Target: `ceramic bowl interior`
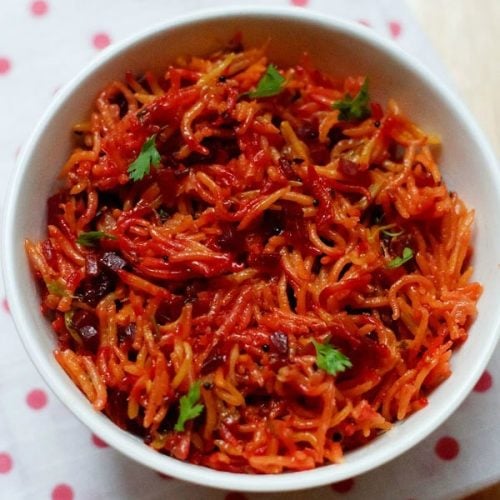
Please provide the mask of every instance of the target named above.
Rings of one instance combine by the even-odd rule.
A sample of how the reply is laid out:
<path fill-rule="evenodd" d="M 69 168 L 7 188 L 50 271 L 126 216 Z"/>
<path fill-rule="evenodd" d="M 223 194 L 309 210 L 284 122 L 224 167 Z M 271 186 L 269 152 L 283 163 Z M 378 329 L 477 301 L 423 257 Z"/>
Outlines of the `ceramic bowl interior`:
<path fill-rule="evenodd" d="M 83 71 L 59 94 L 36 129 L 21 158 L 5 210 L 3 264 L 9 302 L 17 328 L 28 352 L 41 374 L 58 397 L 95 433 L 111 445 L 135 460 L 156 470 L 194 483 L 235 490 L 258 491 L 282 491 L 312 487 L 345 479 L 374 468 L 395 457 L 420 441 L 444 421 L 465 397 L 479 377 L 493 351 L 499 331 L 500 264 L 500 223 L 496 214 L 500 205 L 500 181 L 495 158 L 476 125 L 461 103 L 426 70 L 396 47 L 363 27 L 297 9 L 236 8 L 199 13 L 157 26 L 110 49 Z M 237 31 L 242 32 L 246 46 L 260 45 L 270 37 L 269 52 L 270 59 L 281 64 L 294 63 L 307 50 L 315 66 L 333 75 L 368 75 L 372 94 L 376 100 L 385 103 L 389 97 L 396 99 L 406 114 L 425 129 L 441 135 L 443 144 L 440 160 L 442 171 L 450 189 L 456 190 L 465 201 L 476 210 L 474 278 L 484 284 L 484 293 L 479 302 L 479 316 L 470 330 L 470 338 L 454 355 L 452 361 L 453 375 L 431 395 L 429 405 L 365 447 L 346 454 L 345 463 L 320 467 L 310 471 L 258 477 L 220 472 L 182 462 L 157 453 L 130 434 L 121 430 L 101 414 L 96 413 L 55 361 L 52 354 L 55 342 L 50 326 L 39 312 L 39 298 L 23 248 L 24 238 L 37 239 L 44 237 L 46 200 L 56 189 L 57 175 L 72 147 L 71 129 L 73 124 L 86 117 L 98 92 L 109 81 L 122 78 L 127 69 L 139 73 L 147 69 L 161 69 L 182 54 L 207 54 L 224 44 Z"/>

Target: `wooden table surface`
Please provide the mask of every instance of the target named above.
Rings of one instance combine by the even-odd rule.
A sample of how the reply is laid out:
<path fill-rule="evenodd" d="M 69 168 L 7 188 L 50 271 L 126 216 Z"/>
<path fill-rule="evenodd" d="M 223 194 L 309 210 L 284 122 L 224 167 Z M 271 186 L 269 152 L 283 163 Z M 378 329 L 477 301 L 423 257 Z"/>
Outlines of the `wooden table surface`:
<path fill-rule="evenodd" d="M 459 94 L 468 106 L 489 139 L 498 156 L 500 155 L 500 72 L 500 0 L 406 0 L 408 4 L 438 53 L 444 65 L 451 75 Z"/>
<path fill-rule="evenodd" d="M 459 94 L 471 111 L 485 133 L 498 157 L 500 156 L 500 71 L 500 0 L 407 0 L 408 4 L 440 56 L 443 63 L 451 75 Z M 468 497 L 467 500 L 500 500 L 500 483 Z"/>

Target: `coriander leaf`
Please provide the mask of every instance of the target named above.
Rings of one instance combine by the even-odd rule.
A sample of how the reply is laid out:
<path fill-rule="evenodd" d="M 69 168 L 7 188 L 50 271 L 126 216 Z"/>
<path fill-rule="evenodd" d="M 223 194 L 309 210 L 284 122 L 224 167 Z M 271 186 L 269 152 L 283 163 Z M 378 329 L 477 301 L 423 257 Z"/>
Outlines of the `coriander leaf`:
<path fill-rule="evenodd" d="M 285 82 L 285 78 L 279 73 L 275 65 L 270 64 L 267 68 L 265 73 L 259 81 L 255 90 L 248 92 L 249 97 L 253 98 L 270 97 L 279 94 L 283 90 L 283 86 Z"/>
<path fill-rule="evenodd" d="M 61 297 L 65 297 L 69 295 L 68 294 L 64 286 L 64 285 L 57 281 L 53 281 L 46 284 L 48 292 L 54 295 Z"/>
<path fill-rule="evenodd" d="M 96 242 L 101 239 L 117 239 L 116 236 L 106 233 L 102 231 L 90 231 L 88 232 L 81 232 L 76 241 L 76 242 L 81 245 L 90 247 L 95 246 Z"/>
<path fill-rule="evenodd" d="M 366 78 L 359 91 L 354 98 L 348 94 L 341 100 L 334 102 L 332 106 L 335 109 L 339 110 L 339 119 L 343 121 L 359 120 L 365 118 L 370 115 L 368 88 L 368 81 Z"/>
<path fill-rule="evenodd" d="M 152 165 L 157 168 L 159 166 L 161 159 L 160 154 L 157 149 L 155 144 L 156 134 L 154 134 L 146 140 L 146 141 L 143 145 L 139 154 L 135 161 L 130 165 L 127 171 L 131 180 L 136 181 L 141 180 L 146 175 L 150 173 L 150 166 Z"/>
<path fill-rule="evenodd" d="M 324 370 L 331 375 L 335 375 L 339 372 L 342 372 L 349 368 L 353 367 L 351 361 L 337 349 L 330 344 L 321 344 L 314 340 L 313 341 L 316 351 L 316 363 L 319 368 Z"/>
<path fill-rule="evenodd" d="M 400 256 L 396 257 L 390 261 L 387 265 L 388 268 L 393 269 L 399 267 L 408 261 L 413 258 L 414 254 L 413 250 L 409 247 L 405 247 L 403 250 L 401 258 Z"/>
<path fill-rule="evenodd" d="M 180 398 L 180 403 L 179 416 L 177 422 L 174 427 L 174 431 L 180 432 L 184 431 L 185 421 L 193 419 L 200 415 L 204 408 L 204 404 L 196 404 L 200 398 L 200 381 L 196 381 L 190 388 L 187 394 Z"/>

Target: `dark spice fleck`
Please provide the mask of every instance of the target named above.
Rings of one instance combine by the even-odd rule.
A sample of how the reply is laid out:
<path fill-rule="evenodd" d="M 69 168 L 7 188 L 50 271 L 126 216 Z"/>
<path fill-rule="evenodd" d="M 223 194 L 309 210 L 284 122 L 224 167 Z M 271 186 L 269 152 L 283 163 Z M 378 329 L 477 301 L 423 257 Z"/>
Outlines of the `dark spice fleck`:
<path fill-rule="evenodd" d="M 332 436 L 332 440 L 335 442 L 339 442 L 342 441 L 343 438 L 342 433 L 338 432 L 334 432 Z"/>

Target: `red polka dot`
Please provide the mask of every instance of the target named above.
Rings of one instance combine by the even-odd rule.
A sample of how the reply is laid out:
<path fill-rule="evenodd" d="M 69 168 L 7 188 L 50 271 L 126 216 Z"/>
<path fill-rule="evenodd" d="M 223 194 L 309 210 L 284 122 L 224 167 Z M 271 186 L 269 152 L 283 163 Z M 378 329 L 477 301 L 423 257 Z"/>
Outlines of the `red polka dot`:
<path fill-rule="evenodd" d="M 110 36 L 105 33 L 98 33 L 93 36 L 92 43 L 95 48 L 100 50 L 106 48 L 111 42 Z"/>
<path fill-rule="evenodd" d="M 5 312 L 10 313 L 10 308 L 8 302 L 6 298 L 5 297 L 2 301 L 2 307 Z M 20 152 L 16 150 L 16 159 L 17 157 Z"/>
<path fill-rule="evenodd" d="M 12 460 L 11 456 L 7 453 L 0 453 L 0 474 L 5 474 L 9 472 L 12 468 Z"/>
<path fill-rule="evenodd" d="M 39 410 L 46 406 L 47 402 L 47 395 L 43 390 L 39 389 L 34 389 L 28 393 L 27 398 L 26 396 L 26 401 L 29 407 L 35 410 Z"/>
<path fill-rule="evenodd" d="M 174 479 L 170 476 L 166 474 L 160 473 L 158 473 L 158 476 L 163 479 L 166 480 L 171 480 Z"/>
<path fill-rule="evenodd" d="M 48 11 L 48 3 L 45 1 L 41 0 L 37 0 L 32 2 L 30 7 L 31 13 L 35 16 L 41 16 L 45 15 Z"/>
<path fill-rule="evenodd" d="M 350 491 L 354 486 L 354 479 L 351 478 L 346 480 L 335 483 L 331 485 L 332 490 L 339 493 L 346 493 Z"/>
<path fill-rule="evenodd" d="M 360 19 L 359 18 L 358 23 L 363 25 L 367 27 L 371 27 L 371 23 L 368 20 L 364 19 Z"/>
<path fill-rule="evenodd" d="M 309 0 L 291 0 L 291 4 L 297 6 L 302 6 L 300 7 L 306 6 L 309 2 Z"/>
<path fill-rule="evenodd" d="M 438 440 L 435 447 L 435 451 L 439 458 L 446 460 L 452 460 L 458 456 L 460 447 L 457 440 L 449 436 L 445 436 Z"/>
<path fill-rule="evenodd" d="M 488 391 L 492 386 L 493 384 L 493 380 L 491 375 L 489 371 L 485 371 L 480 378 L 476 384 L 474 388 L 475 393 L 476 392 L 480 392 L 480 393 Z"/>
<path fill-rule="evenodd" d="M 0 57 L 0 75 L 6 74 L 10 71 L 11 67 L 11 63 L 10 60 L 4 57 Z"/>
<path fill-rule="evenodd" d="M 74 496 L 74 494 L 73 490 L 69 485 L 65 484 L 58 484 L 52 491 L 52 492 L 51 496 L 52 500 L 73 500 Z"/>
<path fill-rule="evenodd" d="M 388 25 L 392 37 L 396 39 L 400 36 L 402 29 L 402 28 L 401 24 L 397 21 L 390 21 Z"/>
<path fill-rule="evenodd" d="M 95 446 L 99 448 L 104 448 L 108 447 L 108 444 L 96 435 L 94 434 L 92 434 L 92 441 Z"/>
<path fill-rule="evenodd" d="M 224 500 L 247 500 L 247 496 L 241 493 L 237 492 L 231 492 L 226 495 Z"/>

